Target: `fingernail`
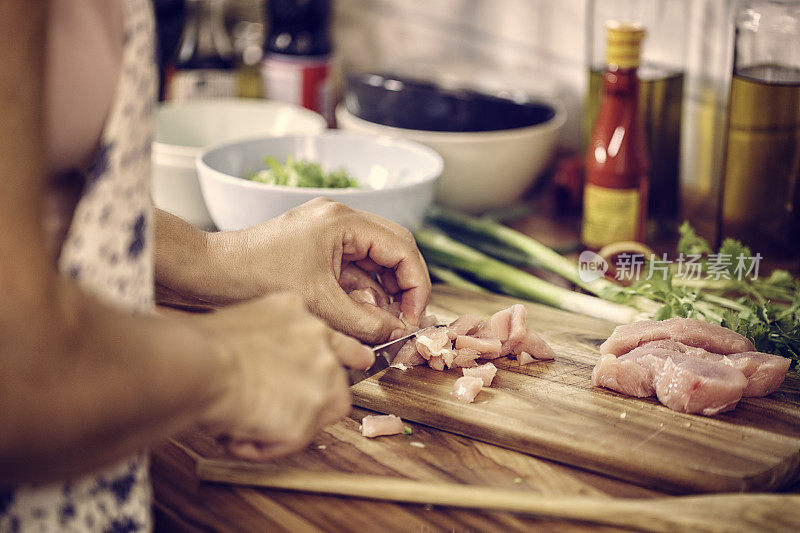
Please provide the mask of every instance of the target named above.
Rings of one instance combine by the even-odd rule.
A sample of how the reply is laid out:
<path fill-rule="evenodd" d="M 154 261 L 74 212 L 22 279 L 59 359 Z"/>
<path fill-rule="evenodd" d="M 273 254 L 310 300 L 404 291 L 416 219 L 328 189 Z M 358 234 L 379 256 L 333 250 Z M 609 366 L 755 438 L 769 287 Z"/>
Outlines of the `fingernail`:
<path fill-rule="evenodd" d="M 393 341 L 405 335 L 405 328 L 397 328 L 392 331 L 389 337 L 389 341 Z"/>

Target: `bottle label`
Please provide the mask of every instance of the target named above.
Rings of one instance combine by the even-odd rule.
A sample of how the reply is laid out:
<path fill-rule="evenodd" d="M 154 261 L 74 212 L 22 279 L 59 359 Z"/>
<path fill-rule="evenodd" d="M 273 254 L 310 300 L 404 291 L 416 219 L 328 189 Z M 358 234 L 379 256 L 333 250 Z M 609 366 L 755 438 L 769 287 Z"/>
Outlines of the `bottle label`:
<path fill-rule="evenodd" d="M 638 231 L 641 201 L 641 195 L 639 189 L 614 189 L 586 183 L 584 193 L 584 211 L 581 237 L 584 244 L 598 248 L 614 242 L 636 240 Z"/>
<path fill-rule="evenodd" d="M 332 80 L 330 73 L 330 61 L 329 57 L 317 58 L 308 58 L 270 54 L 262 61 L 262 75 L 265 98 L 296 104 L 319 113 L 327 119 L 329 126 L 333 124 L 335 98 Z"/>
<path fill-rule="evenodd" d="M 177 102 L 198 99 L 221 98 L 230 98 L 236 96 L 237 90 L 235 71 L 208 69 L 193 69 L 191 70 L 179 70 L 174 72 L 170 80 L 168 99 Z"/>

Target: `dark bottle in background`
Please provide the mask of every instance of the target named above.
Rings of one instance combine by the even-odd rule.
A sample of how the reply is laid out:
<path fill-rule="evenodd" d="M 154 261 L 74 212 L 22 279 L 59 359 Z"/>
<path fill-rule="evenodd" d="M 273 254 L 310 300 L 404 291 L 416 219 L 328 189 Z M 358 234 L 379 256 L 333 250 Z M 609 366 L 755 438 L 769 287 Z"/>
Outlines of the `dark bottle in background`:
<path fill-rule="evenodd" d="M 175 60 L 168 72 L 166 96 L 166 100 L 181 101 L 196 99 L 235 97 L 237 92 L 237 80 L 232 45 L 224 24 L 224 16 L 225 0 L 186 0 L 186 17 Z"/>
<path fill-rule="evenodd" d="M 333 49 L 330 36 L 331 0 L 269 0 L 266 4 L 268 30 L 265 45 L 262 73 L 264 96 L 269 99 L 297 104 L 322 114 L 333 125 L 333 110 L 336 98 L 331 61 Z"/>

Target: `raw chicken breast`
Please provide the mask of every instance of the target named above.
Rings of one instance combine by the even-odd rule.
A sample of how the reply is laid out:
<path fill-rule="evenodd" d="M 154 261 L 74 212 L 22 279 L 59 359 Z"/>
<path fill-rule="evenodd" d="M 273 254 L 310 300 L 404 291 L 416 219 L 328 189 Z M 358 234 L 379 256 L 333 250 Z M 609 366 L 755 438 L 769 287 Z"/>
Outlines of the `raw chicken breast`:
<path fill-rule="evenodd" d="M 489 387 L 491 384 L 497 372 L 497 369 L 493 363 L 487 363 L 473 368 L 463 368 L 462 372 L 464 376 L 475 377 L 481 378 L 483 382 L 483 386 Z"/>
<path fill-rule="evenodd" d="M 474 360 L 480 357 L 480 353 L 475 350 L 467 348 L 456 350 L 456 354 L 453 361 L 453 365 L 457 367 L 474 367 L 478 365 Z"/>
<path fill-rule="evenodd" d="M 538 335 L 531 330 L 525 329 L 524 333 L 521 340 L 513 345 L 510 353 L 518 356 L 522 353 L 525 352 L 540 360 L 550 360 L 554 359 L 555 354 L 551 347 Z"/>
<path fill-rule="evenodd" d="M 417 365 L 426 363 L 425 358 L 420 355 L 416 348 L 414 340 L 410 339 L 401 347 L 391 364 Z"/>
<path fill-rule="evenodd" d="M 501 352 L 502 344 L 500 340 L 495 338 L 480 338 L 461 335 L 456 337 L 454 345 L 457 350 L 466 348 L 474 350 L 481 354 L 481 357 L 485 357 L 485 355 L 499 355 Z"/>
<path fill-rule="evenodd" d="M 447 333 L 446 328 L 427 328 L 417 334 L 415 341 L 416 349 L 425 359 L 429 359 L 433 356 L 441 355 L 446 350 L 452 349 L 451 343 Z"/>
<path fill-rule="evenodd" d="M 443 357 L 439 355 L 431 356 L 427 363 L 431 366 L 430 367 L 436 370 L 442 371 L 445 367 L 445 363 Z"/>
<path fill-rule="evenodd" d="M 765 396 L 776 390 L 782 384 L 790 365 L 790 359 L 774 355 L 754 351 L 723 355 L 709 352 L 701 348 L 692 347 L 672 340 L 660 340 L 647 343 L 641 347 L 657 347 L 670 349 L 705 360 L 715 362 L 721 362 L 739 370 L 744 374 L 748 382 L 743 392 L 742 397 L 760 397 Z"/>
<path fill-rule="evenodd" d="M 788 358 L 760 352 L 743 352 L 722 357 L 724 362 L 743 373 L 748 382 L 742 394 L 743 397 L 763 397 L 778 389 L 783 382 L 791 362 Z"/>
<path fill-rule="evenodd" d="M 375 290 L 371 288 L 355 289 L 349 293 L 350 298 L 359 303 L 364 303 L 378 307 L 378 298 L 377 294 Z"/>
<path fill-rule="evenodd" d="M 370 415 L 366 416 L 362 419 L 361 432 L 362 436 L 371 438 L 381 436 L 393 435 L 402 433 L 404 429 L 402 419 L 392 414 L 387 415 Z"/>
<path fill-rule="evenodd" d="M 640 321 L 616 327 L 613 333 L 600 347 L 601 354 L 607 354 L 622 355 L 647 342 L 663 339 L 670 339 L 689 346 L 701 348 L 710 352 L 724 355 L 749 351 L 754 351 L 754 346 L 747 338 L 725 327 L 698 320 L 675 317 L 661 321 Z"/>
<path fill-rule="evenodd" d="M 723 363 L 711 362 L 683 354 L 677 354 L 666 359 L 662 370 L 657 374 L 655 382 L 656 395 L 661 403 L 674 410 L 686 413 L 695 413 L 709 416 L 734 409 L 740 398 L 748 381 L 741 372 Z"/>
<path fill-rule="evenodd" d="M 508 340 L 511 327 L 511 307 L 497 312 L 491 316 L 479 326 L 475 335 L 476 337 L 483 338 L 499 339 L 502 343 Z"/>
<path fill-rule="evenodd" d="M 611 354 L 602 355 L 599 362 L 593 369 L 592 380 L 593 385 L 608 388 L 621 393 L 637 397 L 649 397 L 655 395 L 655 376 L 661 369 L 668 354 L 661 354 L 657 355 L 648 351 L 641 351 L 635 354 L 635 351 L 618 358 Z"/>
<path fill-rule="evenodd" d="M 448 327 L 448 335 L 452 341 L 461 335 L 472 335 L 477 329 L 482 320 L 480 316 L 472 314 L 466 314 L 468 315 L 463 315 L 451 323 Z"/>
<path fill-rule="evenodd" d="M 526 352 L 522 351 L 521 353 L 516 356 L 518 364 L 521 365 L 525 365 L 531 363 L 535 361 L 535 358 Z"/>
<path fill-rule="evenodd" d="M 592 379 L 593 384 L 636 397 L 646 397 L 656 395 L 661 403 L 676 411 L 711 415 L 735 408 L 748 381 L 741 372 L 723 362 L 721 356 L 716 356 L 718 360 L 710 360 L 647 343 L 618 358 L 611 354 L 604 354 L 593 370 Z"/>
<path fill-rule="evenodd" d="M 477 315 L 464 315 L 455 320 L 448 326 L 430 326 L 416 331 L 416 337 L 408 341 L 398 352 L 392 364 L 415 365 L 426 363 L 432 368 L 439 370 L 446 368 L 461 367 L 473 368 L 479 366 L 475 359 L 492 360 L 508 355 L 516 356 L 520 364 L 527 364 L 535 359 L 553 359 L 554 353 L 544 340 L 526 327 L 527 313 L 525 306 L 517 304 L 497 312 L 484 321 Z M 436 319 L 429 316 L 420 324 L 424 326 Z"/>
<path fill-rule="evenodd" d="M 526 328 L 527 316 L 527 310 L 522 304 L 515 304 L 509 308 L 510 313 L 509 332 L 507 342 L 516 343 L 522 342 L 530 331 Z"/>
<path fill-rule="evenodd" d="M 484 383 L 482 377 L 464 376 L 457 379 L 454 384 L 453 393 L 461 403 L 471 403 L 480 391 Z"/>

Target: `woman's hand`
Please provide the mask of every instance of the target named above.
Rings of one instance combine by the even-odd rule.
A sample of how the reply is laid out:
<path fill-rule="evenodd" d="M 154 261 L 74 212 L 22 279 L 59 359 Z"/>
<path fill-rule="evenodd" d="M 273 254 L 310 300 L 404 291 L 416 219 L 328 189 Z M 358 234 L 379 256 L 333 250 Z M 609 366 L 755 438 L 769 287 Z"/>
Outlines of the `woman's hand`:
<path fill-rule="evenodd" d="M 417 326 L 430 296 L 430 282 L 426 266 L 410 232 L 397 224 L 372 214 L 352 209 L 327 199 L 317 198 L 263 224 L 241 231 L 206 234 L 198 253 L 186 255 L 186 261 L 176 261 L 169 249 L 159 248 L 166 241 L 181 242 L 178 231 L 170 231 L 169 218 L 162 214 L 157 223 L 157 280 L 160 286 L 213 306 L 243 301 L 271 292 L 288 290 L 300 293 L 308 308 L 334 328 L 369 343 L 378 343 L 403 333 L 406 323 Z M 347 294 L 351 289 L 373 287 L 380 301 L 392 296 L 400 300 L 403 322 L 382 308 L 350 299 Z"/>
<path fill-rule="evenodd" d="M 350 398 L 346 374 L 341 365 L 361 369 L 369 367 L 374 360 L 372 351 L 355 340 L 332 330 L 306 310 L 301 298 L 293 293 L 278 293 L 243 304 L 232 306 L 214 313 L 192 318 L 218 347 L 230 371 L 220 375 L 223 382 L 223 393 L 201 422 L 235 454 L 245 459 L 261 461 L 298 451 L 309 442 L 320 429 L 343 418 L 350 410 Z"/>

